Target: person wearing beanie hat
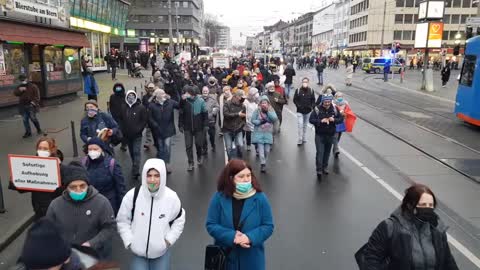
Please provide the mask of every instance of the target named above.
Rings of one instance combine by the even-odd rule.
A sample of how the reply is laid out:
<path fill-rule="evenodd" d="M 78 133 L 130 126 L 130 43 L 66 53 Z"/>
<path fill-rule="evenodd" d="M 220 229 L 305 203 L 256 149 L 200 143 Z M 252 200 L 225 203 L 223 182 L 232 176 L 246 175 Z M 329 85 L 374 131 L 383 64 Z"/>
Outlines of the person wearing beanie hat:
<path fill-rule="evenodd" d="M 95 187 L 99 192 L 101 194 L 107 198 L 110 202 L 115 214 L 117 213 L 123 198 L 126 192 L 125 181 L 120 165 L 115 159 L 105 152 L 106 146 L 104 142 L 98 138 L 93 138 L 87 143 L 88 153 L 85 157 L 82 158 L 82 164 L 87 170 L 88 180 L 89 184 Z"/>
<path fill-rule="evenodd" d="M 261 171 L 262 173 L 266 172 L 266 164 L 268 159 L 268 155 L 272 146 L 274 142 L 273 138 L 274 126 L 275 122 L 278 121 L 278 117 L 273 109 L 267 96 L 261 96 L 260 99 L 258 108 L 254 112 L 252 116 L 252 122 L 254 126 L 254 129 L 252 137 L 252 142 L 257 145 L 257 149 L 259 154 L 261 166 Z"/>
<path fill-rule="evenodd" d="M 191 172 L 194 168 L 193 147 L 193 142 L 195 141 L 197 160 L 199 167 L 203 164 L 202 154 L 203 156 L 203 149 L 204 135 L 208 129 L 208 113 L 205 101 L 200 97 L 198 95 L 199 91 L 197 86 L 185 86 L 185 93 L 179 105 L 180 109 L 179 112 L 178 125 L 180 132 L 184 133 L 188 164 L 187 170 Z"/>
<path fill-rule="evenodd" d="M 310 116 L 309 122 L 315 127 L 316 162 L 316 171 L 318 180 L 322 180 L 322 174 L 328 175 L 328 163 L 336 131 L 336 124 L 343 123 L 343 115 L 338 112 L 332 104 L 333 96 L 330 94 L 326 94 L 321 97 L 321 104 L 316 106 L 313 113 Z"/>
<path fill-rule="evenodd" d="M 111 243 L 115 227 L 115 219 L 113 210 L 110 202 L 91 185 L 89 185 L 89 179 L 87 170 L 83 167 L 81 163 L 73 161 L 69 164 L 61 168 L 62 179 L 66 188 L 61 197 L 56 198 L 49 206 L 46 217 L 59 226 L 63 239 L 74 245 L 81 245 L 92 248 L 98 255 L 100 259 L 110 258 L 111 254 Z"/>
<path fill-rule="evenodd" d="M 252 133 L 254 129 L 254 126 L 252 122 L 252 117 L 255 110 L 257 109 L 260 96 L 257 88 L 251 87 L 249 91 L 248 95 L 244 102 L 244 104 L 246 111 L 246 124 L 244 127 L 245 134 L 246 140 L 246 145 L 247 143 L 246 149 L 247 151 L 251 151 L 251 146 L 252 142 L 251 139 Z"/>
<path fill-rule="evenodd" d="M 282 117 L 283 107 L 287 102 L 285 98 L 284 94 L 277 92 L 276 88 L 278 88 L 276 84 L 273 82 L 269 82 L 271 83 L 267 83 L 266 88 L 267 89 L 266 96 L 269 98 L 271 106 L 272 106 L 279 120 L 279 125 L 281 126 L 282 121 Z"/>
<path fill-rule="evenodd" d="M 72 252 L 70 244 L 61 237 L 61 231 L 55 223 L 46 218 L 41 218 L 33 224 L 27 233 L 26 239 L 19 260 L 20 263 L 24 265 L 26 269 L 32 270 L 41 269 L 65 269 L 80 270 L 81 266 L 76 255 L 75 260 L 71 260 Z"/>
<path fill-rule="evenodd" d="M 246 109 L 244 103 L 246 96 L 243 90 L 238 90 L 233 96 L 230 101 L 226 102 L 223 108 L 223 116 L 224 116 L 222 129 L 226 148 L 229 160 L 233 158 L 241 158 L 243 155 L 243 129 L 246 123 Z M 235 149 L 233 144 L 235 144 Z"/>
<path fill-rule="evenodd" d="M 99 110 L 98 103 L 94 100 L 90 100 L 85 103 L 84 109 L 85 108 L 86 116 L 81 120 L 80 135 L 81 139 L 85 144 L 91 139 L 95 137 L 101 137 L 108 147 L 107 149 L 108 153 L 113 154 L 113 145 L 116 145 L 121 142 L 123 136 L 120 131 L 117 122 L 110 115 Z M 86 150 L 85 146 L 83 150 Z"/>

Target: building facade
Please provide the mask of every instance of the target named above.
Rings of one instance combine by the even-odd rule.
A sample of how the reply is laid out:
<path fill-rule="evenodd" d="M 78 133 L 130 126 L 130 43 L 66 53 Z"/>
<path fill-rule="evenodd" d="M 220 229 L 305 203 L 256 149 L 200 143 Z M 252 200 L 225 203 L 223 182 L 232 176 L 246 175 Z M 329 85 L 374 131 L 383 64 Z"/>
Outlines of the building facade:
<path fill-rule="evenodd" d="M 332 51 L 332 55 L 336 55 L 343 54 L 348 45 L 349 37 L 349 24 L 350 8 L 351 0 L 339 0 L 334 3 L 334 14 L 335 12 L 334 23 L 333 42 Z"/>
<path fill-rule="evenodd" d="M 383 50 L 383 54 L 388 54 L 392 43 L 400 43 L 402 49 L 398 55 L 409 60 L 416 57 L 418 50 L 414 49 L 414 44 L 416 25 L 418 22 L 418 9 L 419 5 L 422 0 L 391 0 L 387 1 L 385 20 L 385 24 L 383 24 L 384 15 L 384 1 L 378 0 L 352 0 L 351 5 L 350 29 L 349 38 L 349 49 L 356 54 L 364 56 L 381 56 Z M 465 24 L 468 17 L 476 17 L 477 11 L 477 6 L 470 0 L 449 0 L 445 2 L 444 26 L 443 39 L 442 43 L 448 54 L 452 54 L 456 39 L 465 40 Z M 431 51 L 432 57 L 439 57 L 440 49 Z M 382 31 L 383 33 L 383 48 L 382 48 Z"/>
<path fill-rule="evenodd" d="M 294 51 L 301 55 L 310 53 L 312 49 L 312 40 L 313 22 L 313 18 L 316 12 L 311 12 L 303 15 L 298 18 L 293 22 L 294 26 Z"/>
<path fill-rule="evenodd" d="M 317 53 L 321 53 L 323 55 L 332 55 L 332 48 L 334 44 L 333 39 L 334 26 L 335 10 L 335 6 L 333 3 L 318 11 L 313 18 L 312 41 L 312 50 Z"/>
<path fill-rule="evenodd" d="M 83 47 L 88 47 L 89 43 L 84 32 L 76 31 L 69 28 L 69 8 L 68 1 L 51 0 L 40 2 L 29 0 L 9 0 L 0 2 L 0 107 L 16 104 L 19 99 L 12 94 L 14 90 L 19 84 L 18 75 L 26 75 L 32 83 L 36 84 L 40 90 L 41 99 L 49 98 L 77 92 L 82 90 L 82 82 L 80 58 L 79 50 Z"/>
<path fill-rule="evenodd" d="M 155 0 L 133 0 L 127 21 L 127 38 L 120 42 L 120 46 L 128 50 L 138 50 L 142 51 L 166 49 L 169 45 L 169 14 L 171 14 L 172 26 L 174 38 L 175 51 L 186 51 L 193 52 L 198 50 L 202 33 L 202 28 L 204 12 L 203 0 L 175 1 L 171 0 L 171 7 L 169 7 L 167 1 Z"/>
<path fill-rule="evenodd" d="M 125 26 L 128 13 L 130 7 L 130 3 L 124 0 L 70 0 L 70 24 L 72 28 L 79 29 L 86 31 L 88 39 L 90 43 L 90 47 L 82 50 L 82 55 L 90 55 L 93 65 L 92 69 L 95 71 L 103 70 L 107 70 L 107 64 L 104 58 L 110 50 L 112 39 L 126 35 Z"/>
<path fill-rule="evenodd" d="M 218 34 L 216 44 L 217 49 L 227 49 L 231 48 L 231 39 L 230 28 L 226 26 L 221 26 L 218 30 Z"/>

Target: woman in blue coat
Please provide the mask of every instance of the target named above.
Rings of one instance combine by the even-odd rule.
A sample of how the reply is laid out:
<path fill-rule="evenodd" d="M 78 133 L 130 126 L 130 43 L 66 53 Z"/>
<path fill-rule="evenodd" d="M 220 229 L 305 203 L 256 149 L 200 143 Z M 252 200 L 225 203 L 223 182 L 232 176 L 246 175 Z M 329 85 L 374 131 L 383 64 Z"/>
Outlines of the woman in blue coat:
<path fill-rule="evenodd" d="M 270 104 L 269 98 L 266 96 L 261 96 L 259 104 L 258 109 L 254 111 L 251 122 L 254 126 L 254 129 L 252 137 L 252 143 L 256 144 L 259 153 L 262 173 L 266 172 L 266 164 L 271 147 L 273 143 L 273 131 L 275 122 L 279 120 L 274 110 Z"/>
<path fill-rule="evenodd" d="M 254 175 L 250 166 L 243 160 L 233 159 L 226 166 L 223 170 L 218 181 L 217 192 L 213 197 L 210 204 L 206 224 L 207 231 L 214 238 L 215 244 L 222 247 L 228 254 L 226 265 L 226 270 L 266 270 L 265 261 L 264 242 L 272 235 L 274 227 L 271 208 L 266 195 L 262 192 L 259 184 Z"/>
<path fill-rule="evenodd" d="M 82 163 L 86 167 L 90 184 L 96 188 L 99 192 L 101 194 L 107 198 L 110 202 L 116 216 L 126 191 L 125 182 L 120 165 L 105 151 L 106 147 L 105 143 L 101 139 L 94 137 L 88 141 L 87 145 L 88 147 L 88 155 L 82 159 Z"/>

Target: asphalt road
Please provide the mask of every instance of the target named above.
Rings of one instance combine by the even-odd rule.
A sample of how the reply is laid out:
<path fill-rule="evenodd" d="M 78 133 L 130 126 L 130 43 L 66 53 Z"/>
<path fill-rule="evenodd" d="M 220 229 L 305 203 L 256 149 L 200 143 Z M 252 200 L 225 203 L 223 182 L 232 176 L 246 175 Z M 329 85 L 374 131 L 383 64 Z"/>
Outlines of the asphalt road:
<path fill-rule="evenodd" d="M 391 191 L 401 192 L 409 185 L 396 170 L 368 148 L 349 135 L 343 136 L 341 144 L 343 151 L 338 160 L 330 159 L 330 174 L 321 182 L 317 181 L 315 171 L 315 148 L 313 140 L 313 129 L 308 131 L 308 144 L 297 147 L 297 126 L 292 103 L 285 109 L 282 131 L 275 139 L 275 144 L 269 158 L 266 174 L 260 174 L 258 160 L 253 152 L 248 153 L 246 159 L 253 164 L 257 176 L 272 206 L 275 226 L 274 234 L 266 243 L 267 269 L 357 269 L 354 259 L 354 254 L 367 240 L 371 232 L 380 221 L 388 216 L 400 203 Z M 184 148 L 183 136 L 179 133 L 174 140 L 172 160 L 174 171 L 167 181 L 167 185 L 178 193 L 187 214 L 186 226 L 182 236 L 173 248 L 171 269 L 180 270 L 203 269 L 204 247 L 212 241 L 205 230 L 205 221 L 208 204 L 216 188 L 216 180 L 225 162 L 224 152 L 219 149 L 215 154 L 211 153 L 204 165 L 190 173 L 186 171 L 187 163 Z M 21 237 L 0 255 L 0 269 L 5 269 L 19 254 L 23 240 Z M 114 258 L 120 262 L 123 269 L 127 269 L 129 257 L 117 237 L 114 241 Z M 472 270 L 477 269 L 462 253 L 453 248 L 453 252 L 460 269 Z M 123 166 L 125 172 L 130 171 L 128 153 L 117 152 L 117 158 Z M 456 239 L 461 242 L 469 241 L 467 232 L 459 232 L 455 224 L 449 224 L 455 233 Z M 310 73 L 299 71 L 297 79 Z M 386 185 L 380 183 L 375 175 L 381 176 Z M 144 158 L 154 155 L 153 151 L 145 154 Z M 441 214 L 442 218 L 448 221 L 448 217 Z M 218 145 L 223 144 L 218 137 Z M 475 249 L 474 255 L 480 255 Z M 384 147 L 379 140 L 379 147 Z"/>

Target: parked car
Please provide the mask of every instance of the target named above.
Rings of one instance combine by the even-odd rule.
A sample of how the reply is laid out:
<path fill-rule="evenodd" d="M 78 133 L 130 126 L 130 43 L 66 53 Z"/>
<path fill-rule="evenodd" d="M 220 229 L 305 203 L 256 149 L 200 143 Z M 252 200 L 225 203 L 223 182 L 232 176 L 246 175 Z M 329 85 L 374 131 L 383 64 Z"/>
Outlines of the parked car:
<path fill-rule="evenodd" d="M 383 73 L 384 66 L 387 61 L 393 61 L 393 62 L 390 67 L 391 72 L 394 73 L 400 73 L 400 68 L 401 70 L 402 64 L 396 59 L 392 59 L 384 57 L 377 57 L 373 58 L 367 58 L 363 59 L 363 63 L 362 70 L 363 70 L 367 73 Z"/>

